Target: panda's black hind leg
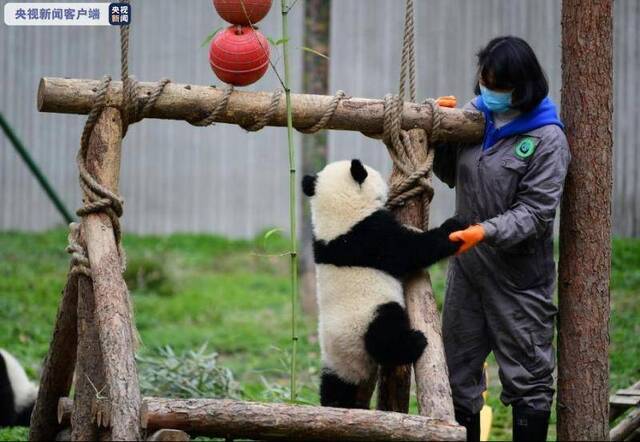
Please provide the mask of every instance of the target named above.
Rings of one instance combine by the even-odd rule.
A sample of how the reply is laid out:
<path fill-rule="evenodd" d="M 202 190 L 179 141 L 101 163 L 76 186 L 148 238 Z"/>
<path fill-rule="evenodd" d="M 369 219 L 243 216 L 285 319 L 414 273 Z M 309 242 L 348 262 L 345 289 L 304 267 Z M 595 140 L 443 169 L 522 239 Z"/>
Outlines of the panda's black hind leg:
<path fill-rule="evenodd" d="M 358 389 L 357 385 L 346 382 L 338 377 L 333 371 L 327 368 L 323 368 L 321 375 L 320 392 L 320 402 L 322 406 L 336 407 L 341 408 L 359 408 L 357 402 L 357 393 Z"/>
<path fill-rule="evenodd" d="M 378 364 L 385 366 L 390 366 L 410 364 L 416 361 L 422 354 L 427 344 L 426 338 L 422 332 L 418 330 L 411 329 L 406 311 L 401 305 L 395 302 L 379 305 L 374 318 L 365 334 L 365 349 Z"/>

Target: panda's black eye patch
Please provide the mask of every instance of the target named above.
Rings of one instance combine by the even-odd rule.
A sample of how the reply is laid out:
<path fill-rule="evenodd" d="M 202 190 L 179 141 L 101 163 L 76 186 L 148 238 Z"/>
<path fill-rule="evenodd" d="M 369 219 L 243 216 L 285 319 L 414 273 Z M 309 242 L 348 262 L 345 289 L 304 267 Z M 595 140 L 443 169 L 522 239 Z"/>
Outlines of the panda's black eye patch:
<path fill-rule="evenodd" d="M 306 196 L 311 197 L 315 195 L 315 188 L 317 176 L 305 175 L 302 181 L 302 185 L 303 191 Z"/>
<path fill-rule="evenodd" d="M 368 173 L 363 165 L 359 159 L 353 159 L 351 163 L 351 169 L 350 167 L 351 174 L 355 181 L 362 185 L 368 175 Z"/>

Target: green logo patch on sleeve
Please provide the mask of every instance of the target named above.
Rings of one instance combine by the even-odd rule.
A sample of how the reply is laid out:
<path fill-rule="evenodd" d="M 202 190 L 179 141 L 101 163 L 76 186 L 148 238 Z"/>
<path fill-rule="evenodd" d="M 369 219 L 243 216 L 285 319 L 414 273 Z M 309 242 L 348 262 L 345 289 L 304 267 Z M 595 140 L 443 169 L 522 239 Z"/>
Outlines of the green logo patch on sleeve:
<path fill-rule="evenodd" d="M 531 137 L 526 137 L 517 144 L 515 148 L 515 155 L 521 159 L 525 159 L 531 156 L 535 152 L 537 144 L 537 140 Z"/>

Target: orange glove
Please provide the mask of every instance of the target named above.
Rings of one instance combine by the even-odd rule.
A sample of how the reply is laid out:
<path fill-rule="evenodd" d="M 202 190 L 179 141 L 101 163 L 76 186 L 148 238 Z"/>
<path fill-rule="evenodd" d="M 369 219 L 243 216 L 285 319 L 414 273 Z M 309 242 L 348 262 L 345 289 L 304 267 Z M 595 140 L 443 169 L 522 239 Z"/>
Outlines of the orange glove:
<path fill-rule="evenodd" d="M 454 108 L 457 106 L 457 100 L 455 96 L 444 96 L 436 99 L 436 102 L 439 106 L 443 107 Z"/>
<path fill-rule="evenodd" d="M 485 231 L 483 227 L 479 224 L 475 224 L 467 228 L 467 229 L 454 232 L 449 235 L 449 241 L 460 241 L 463 243 L 459 250 L 458 250 L 457 254 L 463 253 L 470 249 L 479 243 L 484 239 L 485 235 Z"/>

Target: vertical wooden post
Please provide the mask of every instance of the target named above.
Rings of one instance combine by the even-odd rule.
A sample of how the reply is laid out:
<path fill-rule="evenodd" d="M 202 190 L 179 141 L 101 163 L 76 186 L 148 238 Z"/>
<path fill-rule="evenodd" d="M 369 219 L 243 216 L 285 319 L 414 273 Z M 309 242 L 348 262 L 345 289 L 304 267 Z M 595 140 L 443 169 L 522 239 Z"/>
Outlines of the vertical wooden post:
<path fill-rule="evenodd" d="M 109 395 L 107 400 L 110 410 L 111 436 L 113 440 L 140 440 L 140 393 L 134 355 L 134 337 L 132 333 L 132 313 L 130 309 L 129 294 L 121 272 L 121 262 L 110 219 L 106 214 L 90 214 L 82 218 L 82 231 L 91 265 L 96 320 L 100 346 L 104 362 L 104 372 Z M 122 132 L 122 123 L 119 111 L 114 108 L 106 108 L 101 114 L 91 136 L 87 156 L 87 168 L 101 184 L 113 191 L 117 192 L 119 178 Z"/>
<path fill-rule="evenodd" d="M 72 440 L 78 441 L 97 440 L 99 427 L 98 423 L 94 421 L 94 404 L 98 397 L 109 397 L 109 392 L 105 385 L 104 367 L 102 353 L 100 349 L 98 329 L 95 316 L 95 299 L 91 279 L 84 275 L 80 275 L 78 285 L 78 340 L 75 397 L 72 418 Z"/>
<path fill-rule="evenodd" d="M 427 338 L 428 345 L 423 354 L 414 367 L 418 404 L 422 415 L 453 422 L 455 417 L 441 333 L 441 324 L 428 273 L 421 272 L 407 279 L 404 283 L 404 291 L 407 309 L 412 327 L 421 330 Z M 400 367 L 393 373 L 382 373 L 379 388 L 379 400 L 382 400 L 383 408 L 395 411 L 407 411 L 408 407 L 411 367 Z M 403 223 L 419 228 L 423 228 L 423 219 L 429 220 L 429 213 L 423 213 L 423 206 L 420 198 L 409 200 L 406 205 L 396 211 L 397 218 Z M 409 132 L 415 156 L 420 163 L 427 159 L 426 135 L 424 130 L 417 129 Z M 401 172 L 394 167 L 390 180 L 391 184 L 402 178 Z"/>
<path fill-rule="evenodd" d="M 564 0 L 562 8 L 562 114 L 573 157 L 567 177 L 561 211 L 559 281 L 558 362 L 558 393 L 557 408 L 559 440 L 608 440 L 608 428 L 608 352 L 609 338 L 608 331 L 610 290 L 612 159 L 612 82 L 613 60 L 612 56 L 613 0 Z"/>
<path fill-rule="evenodd" d="M 70 275 L 65 286 L 57 317 L 52 340 L 44 363 L 37 400 L 31 419 L 29 441 L 49 441 L 60 429 L 56 416 L 57 405 L 60 398 L 68 395 L 71 388 L 76 360 L 77 332 L 76 328 L 77 320 L 77 279 L 76 275 Z"/>

